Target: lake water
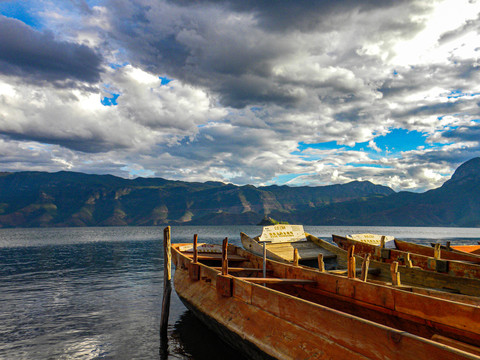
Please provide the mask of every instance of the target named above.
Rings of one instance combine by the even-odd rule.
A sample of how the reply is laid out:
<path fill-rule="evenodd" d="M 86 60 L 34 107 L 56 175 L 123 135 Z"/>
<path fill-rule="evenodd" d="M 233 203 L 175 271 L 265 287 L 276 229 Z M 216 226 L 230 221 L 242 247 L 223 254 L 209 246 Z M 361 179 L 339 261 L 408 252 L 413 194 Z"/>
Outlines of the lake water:
<path fill-rule="evenodd" d="M 172 292 L 167 346 L 161 346 L 159 333 L 163 280 L 163 227 L 113 227 L 102 228 L 0 229 L 0 359 L 242 359 L 241 355 L 224 344 L 189 312 Z M 343 235 L 351 233 L 371 232 L 390 235 L 423 243 L 452 241 L 452 243 L 477 243 L 480 239 L 480 229 L 460 228 L 355 227 L 305 226 L 306 231 L 330 241 L 332 233 Z M 261 226 L 196 226 L 196 227 L 172 227 L 172 242 L 192 242 L 193 234 L 198 233 L 200 242 L 219 243 L 227 236 L 232 244 L 240 245 L 239 232 L 243 231 L 252 236 L 261 233 Z"/>

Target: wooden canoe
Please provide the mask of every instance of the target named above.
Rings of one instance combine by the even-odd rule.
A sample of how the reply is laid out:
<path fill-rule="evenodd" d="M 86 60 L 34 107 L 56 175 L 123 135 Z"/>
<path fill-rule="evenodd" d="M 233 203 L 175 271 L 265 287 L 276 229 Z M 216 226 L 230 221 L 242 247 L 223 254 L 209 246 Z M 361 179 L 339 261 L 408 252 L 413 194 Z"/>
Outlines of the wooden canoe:
<path fill-rule="evenodd" d="M 370 253 L 373 259 L 388 263 L 397 262 L 401 264 L 407 265 L 411 262 L 412 266 L 416 266 L 428 271 L 442 273 L 458 277 L 480 279 L 480 265 L 456 260 L 445 260 L 409 252 L 399 250 L 392 248 L 383 248 L 336 235 L 332 235 L 333 241 L 340 247 L 346 250 L 351 246 L 355 244 L 355 253 L 364 256 Z"/>
<path fill-rule="evenodd" d="M 452 249 L 457 251 L 469 253 L 473 254 L 480 255 L 480 245 L 455 245 L 451 246 Z"/>
<path fill-rule="evenodd" d="M 295 249 L 297 250 L 300 264 L 313 266 L 317 267 L 318 263 L 317 261 L 319 253 L 320 255 L 321 253 L 328 269 L 335 268 L 337 261 L 337 255 L 328 250 L 323 248 L 312 242 L 307 233 L 305 234 L 307 241 L 298 242 L 266 243 L 266 254 L 269 259 L 272 259 L 277 261 L 290 263 L 293 262 Z M 258 242 L 258 237 L 252 238 L 241 231 L 240 235 L 242 246 L 247 250 L 259 256 L 263 256 L 263 244 Z M 346 262 L 343 263 L 346 267 Z"/>
<path fill-rule="evenodd" d="M 480 255 L 480 245 L 476 244 L 455 245 L 451 245 L 449 241 L 448 240 L 446 245 L 442 245 L 440 246 L 442 250 L 448 250 L 456 252 L 467 253 L 473 254 Z M 431 243 L 432 248 L 433 247 L 438 246 L 437 243 Z"/>
<path fill-rule="evenodd" d="M 473 263 L 480 264 L 480 256 L 478 255 L 458 251 L 454 251 L 446 247 L 438 249 L 437 250 L 433 247 L 395 239 L 394 241 L 396 249 L 403 251 L 422 255 L 430 257 L 434 257 L 437 255 L 439 259 L 450 260 L 465 261 Z M 437 247 L 441 247 L 438 243 Z M 434 252 L 437 251 L 437 254 Z"/>
<path fill-rule="evenodd" d="M 472 300 L 465 297 L 480 297 L 480 280 L 469 278 L 458 278 L 448 274 L 423 270 L 417 267 L 409 267 L 401 265 L 397 267 L 400 274 L 401 284 L 409 291 L 427 294 L 434 296 L 448 298 L 458 301 L 469 302 Z M 348 252 L 342 248 L 305 232 L 308 241 L 311 247 L 316 247 L 316 252 L 323 254 L 325 261 L 325 269 L 339 275 L 346 275 Z M 392 279 L 391 268 L 391 264 L 371 258 L 370 263 L 370 269 L 368 276 L 369 281 L 378 281 L 391 284 Z M 241 233 L 242 244 L 246 250 L 258 255 L 262 255 L 263 247 L 253 238 L 248 237 L 248 235 Z M 293 253 L 293 247 L 287 251 L 275 253 L 275 247 L 270 252 L 267 243 L 267 257 L 274 260 L 291 263 L 293 255 L 283 258 L 283 254 L 289 254 Z M 355 252 L 356 265 L 358 268 L 357 273 L 359 273 L 363 263 L 364 256 L 361 256 Z M 304 261 L 303 265 L 318 267 L 318 263 L 313 265 L 308 261 Z M 474 299 L 473 302 L 476 303 L 479 301 Z"/>
<path fill-rule="evenodd" d="M 193 254 L 179 251 L 182 244 L 172 244 L 172 259 L 176 267 L 174 278 L 175 289 L 179 297 L 189 309 L 233 346 L 245 352 L 250 359 L 272 358 L 283 359 L 420 359 L 480 359 L 480 307 L 444 300 L 360 281 L 288 264 L 267 260 L 268 277 L 259 279 L 263 263 L 262 258 L 230 244 L 223 258 L 233 259 L 223 262 L 214 257 L 193 263 Z"/>

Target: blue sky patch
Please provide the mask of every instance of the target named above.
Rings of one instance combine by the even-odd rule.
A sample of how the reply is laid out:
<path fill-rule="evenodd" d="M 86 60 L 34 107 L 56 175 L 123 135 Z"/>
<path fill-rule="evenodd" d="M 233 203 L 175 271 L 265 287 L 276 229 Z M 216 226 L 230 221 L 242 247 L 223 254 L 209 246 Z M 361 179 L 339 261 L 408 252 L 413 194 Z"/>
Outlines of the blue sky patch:
<path fill-rule="evenodd" d="M 121 64 L 115 63 L 111 63 L 109 64 L 110 68 L 115 69 L 115 70 L 126 66 L 130 64 L 127 62 L 125 62 Z"/>
<path fill-rule="evenodd" d="M 11 1 L 9 2 L 0 2 L 0 14 L 1 14 L 7 17 L 12 18 L 19 20 L 32 27 L 36 29 L 41 29 L 41 24 L 39 19 L 35 17 L 31 10 L 31 3 L 29 6 L 26 1 Z"/>
<path fill-rule="evenodd" d="M 386 135 L 377 137 L 374 140 L 378 148 L 383 152 L 387 151 L 395 153 L 397 152 L 404 151 L 414 150 L 421 146 L 430 147 L 433 145 L 426 143 L 426 134 L 414 130 L 410 131 L 403 129 L 394 129 Z M 298 151 L 293 152 L 294 155 L 302 155 L 302 152 L 307 149 L 329 150 L 340 149 L 344 149 L 348 151 L 364 151 L 370 153 L 376 153 L 376 151 L 368 147 L 368 142 L 355 143 L 355 146 L 339 145 L 335 141 L 311 144 L 301 142 L 298 145 Z"/>
<path fill-rule="evenodd" d="M 449 99 L 455 99 L 467 96 L 471 97 L 475 96 L 480 95 L 480 93 L 466 93 L 459 89 L 457 89 L 452 91 L 451 91 L 449 95 L 446 97 Z"/>
<path fill-rule="evenodd" d="M 166 85 L 174 79 L 171 79 L 165 76 L 161 77 L 158 78 L 161 80 L 161 85 Z"/>
<path fill-rule="evenodd" d="M 308 173 L 302 173 L 300 174 L 283 174 L 276 177 L 267 183 L 267 187 L 269 185 L 282 185 L 286 184 L 290 181 L 300 176 L 307 175 L 311 175 Z"/>
<path fill-rule="evenodd" d="M 392 168 L 389 166 L 387 166 L 379 164 L 363 163 L 347 163 L 345 164 L 350 166 L 357 167 L 365 167 L 382 168 Z"/>
<path fill-rule="evenodd" d="M 427 136 L 415 130 L 410 131 L 403 129 L 393 129 L 391 132 L 383 136 L 378 137 L 374 139 L 377 146 L 383 151 L 387 150 L 396 152 L 414 150 L 421 146 L 428 146 L 425 141 Z"/>
<path fill-rule="evenodd" d="M 107 106 L 113 106 L 118 105 L 117 100 L 120 95 L 121 94 L 111 93 L 112 97 L 104 97 L 101 101 L 102 105 Z"/>

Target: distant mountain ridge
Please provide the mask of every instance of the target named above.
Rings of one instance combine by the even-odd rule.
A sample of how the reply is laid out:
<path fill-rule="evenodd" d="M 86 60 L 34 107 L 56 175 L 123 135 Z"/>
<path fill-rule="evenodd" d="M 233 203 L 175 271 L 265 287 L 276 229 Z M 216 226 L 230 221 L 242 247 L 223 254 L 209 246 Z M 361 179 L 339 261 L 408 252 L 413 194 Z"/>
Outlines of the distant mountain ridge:
<path fill-rule="evenodd" d="M 480 158 L 474 158 L 461 165 L 443 186 L 423 193 L 395 192 L 389 188 L 366 181 L 315 187 L 304 186 L 300 187 L 278 186 L 255 187 L 251 185 L 239 186 L 217 182 L 200 183 L 168 180 L 160 178 L 147 178 L 125 179 L 109 175 L 93 175 L 63 171 L 55 173 L 33 172 L 0 173 L 0 227 L 98 226 L 151 225 L 202 225 L 257 224 L 267 215 L 277 220 L 308 225 L 387 225 L 410 226 L 480 226 Z"/>

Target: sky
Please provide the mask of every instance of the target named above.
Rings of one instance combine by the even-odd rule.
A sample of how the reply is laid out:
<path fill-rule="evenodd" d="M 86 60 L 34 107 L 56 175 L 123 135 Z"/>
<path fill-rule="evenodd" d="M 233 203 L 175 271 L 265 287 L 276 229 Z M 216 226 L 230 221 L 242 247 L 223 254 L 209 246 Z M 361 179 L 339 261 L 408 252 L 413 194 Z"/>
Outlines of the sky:
<path fill-rule="evenodd" d="M 480 0 L 364 0 L 324 1 L 290 0 L 277 1 L 155 0 L 61 0 L 10 1 L 0 0 L 0 171 L 70 171 L 121 176 L 125 178 L 152 177 L 190 181 L 220 181 L 242 185 L 326 185 L 366 180 L 395 189 L 420 192 L 441 186 L 461 163 L 480 155 Z"/>

